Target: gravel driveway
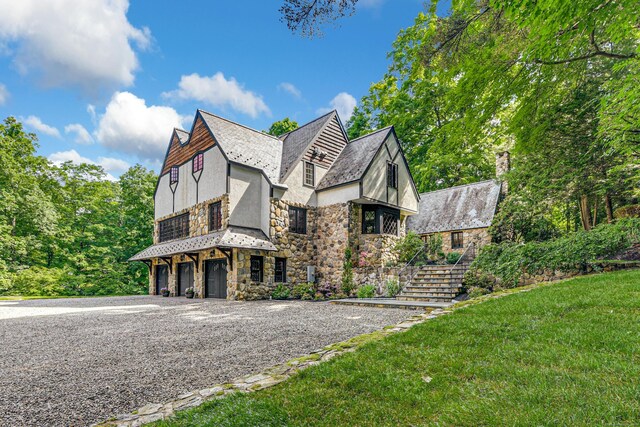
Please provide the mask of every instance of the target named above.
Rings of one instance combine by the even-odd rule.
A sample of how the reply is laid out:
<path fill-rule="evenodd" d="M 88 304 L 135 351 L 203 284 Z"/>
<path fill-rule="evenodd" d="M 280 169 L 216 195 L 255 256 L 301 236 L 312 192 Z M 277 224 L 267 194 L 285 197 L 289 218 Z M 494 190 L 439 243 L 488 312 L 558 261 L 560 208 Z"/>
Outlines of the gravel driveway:
<path fill-rule="evenodd" d="M 329 344 L 400 322 L 412 314 L 402 310 L 342 306 L 325 303 L 260 301 L 243 302 L 138 296 L 120 297 L 22 301 L 0 301 L 0 426 L 80 426 L 103 420 L 117 414 L 130 412 L 146 403 L 167 401 L 182 393 L 206 387 L 283 362 Z"/>

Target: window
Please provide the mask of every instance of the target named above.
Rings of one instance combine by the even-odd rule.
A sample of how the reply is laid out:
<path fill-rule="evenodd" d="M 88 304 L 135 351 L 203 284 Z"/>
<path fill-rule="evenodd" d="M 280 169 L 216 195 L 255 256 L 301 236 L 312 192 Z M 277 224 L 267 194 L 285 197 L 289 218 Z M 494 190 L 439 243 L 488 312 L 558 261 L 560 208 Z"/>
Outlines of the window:
<path fill-rule="evenodd" d="M 314 164 L 309 162 L 305 162 L 304 175 L 304 184 L 308 186 L 314 186 L 315 184 L 315 173 Z"/>
<path fill-rule="evenodd" d="M 251 256 L 250 261 L 250 273 L 252 282 L 263 282 L 263 256 Z"/>
<path fill-rule="evenodd" d="M 174 184 L 178 182 L 179 178 L 179 167 L 177 166 L 172 166 L 170 172 L 170 184 Z"/>
<path fill-rule="evenodd" d="M 288 211 L 289 215 L 289 231 L 295 233 L 302 234 L 306 234 L 307 214 L 307 210 L 303 208 L 293 207 L 289 207 Z"/>
<path fill-rule="evenodd" d="M 363 205 L 362 210 L 362 234 L 387 234 L 398 235 L 399 210 L 396 209 L 373 205 Z"/>
<path fill-rule="evenodd" d="M 189 213 L 184 213 L 184 214 L 164 220 L 159 223 L 159 242 L 161 242 L 187 237 L 189 234 Z"/>
<path fill-rule="evenodd" d="M 216 231 L 222 229 L 222 216 L 221 201 L 209 204 L 209 231 Z"/>
<path fill-rule="evenodd" d="M 398 216 L 391 212 L 384 211 L 382 215 L 382 233 L 387 234 L 398 235 Z"/>
<path fill-rule="evenodd" d="M 193 173 L 200 172 L 203 168 L 203 153 L 199 153 L 194 156 L 192 163 L 193 165 L 192 164 L 193 170 L 192 168 Z"/>
<path fill-rule="evenodd" d="M 452 232 L 451 235 L 451 248 L 454 249 L 458 249 L 463 248 L 463 232 Z"/>
<path fill-rule="evenodd" d="M 396 189 L 398 188 L 398 165 L 394 163 L 388 163 L 387 166 L 387 186 Z"/>
<path fill-rule="evenodd" d="M 377 210 L 375 206 L 363 206 L 363 227 L 362 234 L 373 234 L 377 233 L 377 226 L 376 228 L 377 223 L 376 219 L 377 215 L 376 214 Z"/>
<path fill-rule="evenodd" d="M 286 278 L 286 258 L 275 258 L 275 262 L 274 281 L 276 283 L 286 283 L 287 279 Z"/>

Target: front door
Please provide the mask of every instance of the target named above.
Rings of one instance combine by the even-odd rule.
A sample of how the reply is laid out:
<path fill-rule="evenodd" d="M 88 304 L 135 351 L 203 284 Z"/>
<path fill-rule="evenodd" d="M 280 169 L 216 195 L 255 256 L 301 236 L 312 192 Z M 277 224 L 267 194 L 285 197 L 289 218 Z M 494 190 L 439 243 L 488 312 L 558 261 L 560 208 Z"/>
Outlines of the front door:
<path fill-rule="evenodd" d="M 178 296 L 184 296 L 187 288 L 192 287 L 194 283 L 193 264 L 192 262 L 188 262 L 184 263 L 178 263 Z"/>
<path fill-rule="evenodd" d="M 166 288 L 168 289 L 168 269 L 167 265 L 156 265 L 155 268 L 156 278 L 155 276 L 156 282 L 155 282 L 156 286 L 155 295 L 161 295 L 161 289 Z"/>
<path fill-rule="evenodd" d="M 211 298 L 221 298 L 226 299 L 227 295 L 227 272 L 226 268 L 227 262 L 226 260 L 207 260 L 205 263 L 206 297 Z"/>

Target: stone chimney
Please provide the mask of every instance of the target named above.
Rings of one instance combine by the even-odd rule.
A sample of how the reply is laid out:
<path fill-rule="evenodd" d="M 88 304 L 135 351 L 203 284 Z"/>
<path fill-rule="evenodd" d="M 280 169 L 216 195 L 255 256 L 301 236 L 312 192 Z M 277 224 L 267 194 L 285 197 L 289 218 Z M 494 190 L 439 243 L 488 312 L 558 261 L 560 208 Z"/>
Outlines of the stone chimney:
<path fill-rule="evenodd" d="M 510 170 L 510 152 L 506 151 L 496 153 L 496 176 L 497 180 L 502 181 L 502 185 L 501 192 L 502 196 L 506 196 L 508 188 L 508 184 L 506 180 L 502 176 Z"/>

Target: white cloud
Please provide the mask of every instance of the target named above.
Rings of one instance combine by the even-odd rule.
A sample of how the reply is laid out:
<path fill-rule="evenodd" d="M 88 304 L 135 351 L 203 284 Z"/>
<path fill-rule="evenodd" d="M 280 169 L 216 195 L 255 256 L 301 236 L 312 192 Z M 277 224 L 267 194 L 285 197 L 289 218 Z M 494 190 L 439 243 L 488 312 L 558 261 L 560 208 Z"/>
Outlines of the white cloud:
<path fill-rule="evenodd" d="M 0 0 L 0 44 L 12 55 L 17 68 L 21 73 L 36 72 L 47 86 L 63 86 L 76 85 L 93 92 L 96 88 L 130 85 L 134 82 L 134 73 L 139 67 L 138 60 L 132 46 L 132 42 L 140 49 L 147 49 L 152 41 L 149 28 L 137 28 L 131 25 L 126 16 L 129 5 L 128 0 L 94 0 L 88 1 L 66 0 L 49 1 L 35 0 Z"/>
<path fill-rule="evenodd" d="M 71 133 L 75 134 L 74 141 L 79 144 L 87 145 L 93 143 L 93 139 L 88 131 L 81 124 L 71 124 L 67 125 L 64 129 L 65 133 L 69 134 Z"/>
<path fill-rule="evenodd" d="M 356 99 L 350 94 L 345 92 L 341 92 L 333 98 L 330 102 L 330 108 L 321 108 L 317 110 L 317 114 L 324 114 L 332 110 L 337 110 L 338 114 L 343 122 L 345 123 L 352 117 L 353 111 L 357 104 Z"/>
<path fill-rule="evenodd" d="M 61 137 L 60 133 L 58 129 L 52 126 L 46 124 L 42 122 L 42 121 L 39 117 L 31 115 L 26 118 L 22 120 L 27 126 L 41 133 L 57 138 Z"/>
<path fill-rule="evenodd" d="M 254 118 L 263 113 L 270 116 L 270 111 L 261 96 L 247 90 L 232 77 L 230 79 L 226 79 L 222 72 L 218 72 L 210 77 L 200 75 L 196 73 L 189 75 L 183 75 L 178 85 L 178 89 L 161 94 L 166 98 L 176 98 L 188 100 L 193 100 L 206 103 L 213 106 L 222 108 L 228 106 L 235 110 L 248 115 Z"/>
<path fill-rule="evenodd" d="M 113 181 L 117 180 L 110 172 L 123 172 L 131 166 L 125 161 L 120 159 L 107 157 L 99 157 L 97 161 L 94 161 L 86 157 L 81 156 L 76 150 L 72 149 L 67 151 L 56 152 L 49 155 L 48 159 L 57 166 L 67 161 L 70 161 L 75 164 L 80 164 L 84 163 L 101 166 L 105 170 L 107 179 Z"/>
<path fill-rule="evenodd" d="M 5 104 L 8 99 L 10 94 L 5 85 L 4 85 L 0 83 L 0 106 Z"/>
<path fill-rule="evenodd" d="M 278 85 L 278 89 L 282 90 L 290 94 L 296 98 L 301 98 L 301 92 L 296 86 L 291 83 L 287 82 L 283 82 Z"/>
<path fill-rule="evenodd" d="M 114 150 L 134 154 L 143 159 L 156 160 L 164 157 L 173 127 L 183 128 L 183 123 L 190 118 L 177 113 L 173 108 L 164 106 L 147 106 L 145 100 L 137 97 L 129 92 L 116 92 L 107 106 L 104 114 L 100 115 L 97 128 L 94 133 L 95 139 L 103 145 Z"/>

